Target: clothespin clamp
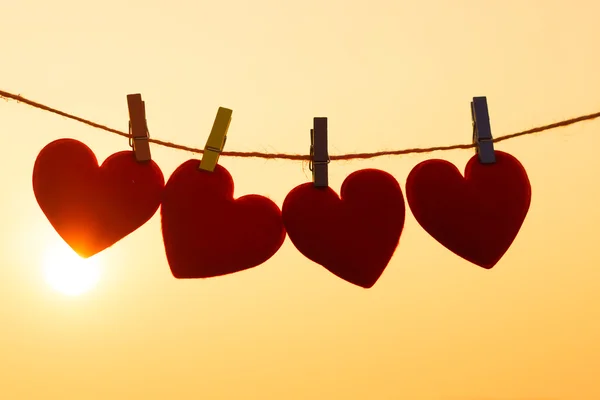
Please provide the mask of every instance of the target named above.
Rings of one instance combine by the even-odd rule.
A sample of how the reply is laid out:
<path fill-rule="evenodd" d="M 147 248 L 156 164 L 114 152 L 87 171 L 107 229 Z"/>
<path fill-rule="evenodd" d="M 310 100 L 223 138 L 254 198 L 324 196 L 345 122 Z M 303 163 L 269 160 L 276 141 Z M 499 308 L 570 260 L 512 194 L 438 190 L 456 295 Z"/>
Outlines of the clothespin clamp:
<path fill-rule="evenodd" d="M 328 133 L 326 117 L 315 117 L 313 123 L 313 129 L 310 130 L 311 141 L 310 152 L 310 159 L 309 168 L 312 172 L 312 178 L 315 187 L 328 187 L 328 165 L 330 162 L 330 158 L 328 154 L 328 141 L 327 137 Z"/>
<path fill-rule="evenodd" d="M 471 103 L 471 110 L 473 129 L 473 142 L 476 146 L 476 153 L 478 154 L 480 163 L 485 164 L 492 164 L 496 162 L 492 135 L 491 130 L 487 101 L 486 97 L 474 97 Z"/>
<path fill-rule="evenodd" d="M 205 146 L 203 156 L 200 163 L 199 169 L 211 172 L 213 172 L 216 166 L 227 139 L 227 134 L 232 117 L 232 110 L 227 108 L 219 107 L 212 129 Z"/>
<path fill-rule="evenodd" d="M 144 100 L 143 102 L 140 94 L 131 94 L 127 96 L 127 100 L 129 112 L 129 144 L 133 149 L 137 162 L 143 162 L 151 160 L 151 156 L 149 144 L 149 133 L 147 125 Z"/>

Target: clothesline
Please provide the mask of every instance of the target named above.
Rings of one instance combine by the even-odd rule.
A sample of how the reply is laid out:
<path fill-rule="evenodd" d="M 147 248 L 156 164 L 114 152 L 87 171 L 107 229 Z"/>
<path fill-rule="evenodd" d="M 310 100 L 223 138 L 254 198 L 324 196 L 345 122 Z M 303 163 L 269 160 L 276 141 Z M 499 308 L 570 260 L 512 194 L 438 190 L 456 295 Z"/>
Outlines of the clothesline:
<path fill-rule="evenodd" d="M 459 144 L 421 148 L 414 148 L 373 152 L 344 154 L 340 155 L 330 155 L 330 161 L 341 160 L 368 159 L 385 156 L 390 156 L 462 149 L 469 149 L 475 147 L 473 143 Z M 0 97 L 18 102 L 80 122 L 98 129 L 129 138 L 130 134 L 68 113 L 34 101 L 19 95 L 0 90 Z M 584 115 L 514 133 L 493 138 L 493 142 L 495 143 L 515 138 L 571 125 L 578 123 L 595 119 L 600 117 L 600 112 Z M 297 160 L 302 161 L 310 161 L 310 154 L 298 154 L 230 151 L 222 151 L 219 156 L 251 158 Z M 148 138 L 150 143 L 166 147 L 200 154 L 204 154 L 204 149 L 192 147 L 152 138 Z"/>

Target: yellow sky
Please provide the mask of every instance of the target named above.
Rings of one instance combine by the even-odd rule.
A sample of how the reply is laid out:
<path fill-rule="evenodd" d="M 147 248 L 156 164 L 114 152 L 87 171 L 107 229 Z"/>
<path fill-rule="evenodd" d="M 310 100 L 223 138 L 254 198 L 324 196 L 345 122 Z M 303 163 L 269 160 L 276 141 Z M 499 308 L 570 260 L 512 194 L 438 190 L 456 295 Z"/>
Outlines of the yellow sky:
<path fill-rule="evenodd" d="M 299 254 L 288 239 L 273 259 L 254 269 L 216 279 L 180 281 L 171 277 L 162 246 L 159 216 L 99 256 L 103 271 L 98 286 L 76 298 L 58 294 L 45 283 L 41 264 L 46 251 L 60 241 L 32 196 L 31 174 L 36 155 L 51 140 L 69 136 L 89 144 L 100 160 L 127 147 L 126 139 L 14 102 L 0 101 L 1 165 L 4 188 L 0 201 L 1 240 L 0 245 L 0 397 L 4 399 L 444 399 L 453 400 L 600 399 L 600 335 L 599 256 L 600 196 L 600 122 L 591 122 L 495 145 L 517 157 L 527 169 L 534 193 L 529 214 L 514 244 L 492 271 L 483 270 L 450 253 L 422 230 L 409 212 L 398 250 L 378 283 L 368 291 L 344 282 Z M 600 103 L 599 3 L 593 0 L 547 1 L 488 0 L 252 1 L 140 1 L 0 0 L 0 88 L 125 131 L 128 125 L 126 94 L 142 93 L 152 137 L 203 148 L 219 106 L 233 109 L 227 150 L 307 153 L 313 116 L 329 117 L 330 154 L 464 143 L 471 139 L 469 102 L 473 96 L 487 95 L 493 134 L 497 136 L 599 110 Z M 307 167 L 297 162 L 221 158 L 236 182 L 235 196 L 251 193 L 267 195 L 280 205 L 291 188 L 310 179 Z M 337 191 L 348 173 L 373 166 L 391 172 L 404 188 L 407 175 L 418 162 L 433 157 L 446 159 L 463 168 L 472 150 L 331 163 L 329 184 Z M 153 157 L 167 177 L 192 154 L 152 146 Z"/>

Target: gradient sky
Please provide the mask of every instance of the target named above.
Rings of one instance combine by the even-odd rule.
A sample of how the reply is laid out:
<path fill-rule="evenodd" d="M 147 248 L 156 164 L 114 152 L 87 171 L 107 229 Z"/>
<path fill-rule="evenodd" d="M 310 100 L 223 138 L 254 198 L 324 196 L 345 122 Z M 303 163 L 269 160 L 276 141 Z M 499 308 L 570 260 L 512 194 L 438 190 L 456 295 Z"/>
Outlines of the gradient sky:
<path fill-rule="evenodd" d="M 1 167 L 4 187 L 0 202 L 1 239 L 0 244 L 0 398 L 13 399 L 353 399 L 451 400 L 600 399 L 600 334 L 600 233 L 600 122 L 588 122 L 495 145 L 519 158 L 528 172 L 534 194 L 529 214 L 514 244 L 491 272 L 467 263 L 441 246 L 418 226 L 409 211 L 397 252 L 378 283 L 367 291 L 343 281 L 299 254 L 288 239 L 274 258 L 257 268 L 217 279 L 181 281 L 171 277 L 162 246 L 159 216 L 99 256 L 102 266 L 101 281 L 92 291 L 74 298 L 57 293 L 45 282 L 41 265 L 46 251 L 61 241 L 35 202 L 30 177 L 36 156 L 47 143 L 66 136 L 80 140 L 92 148 L 100 160 L 127 147 L 127 139 L 11 101 L 0 101 Z M 109 0 L 93 3 L 70 0 L 0 1 L 0 88 L 124 131 L 128 126 L 127 93 L 142 93 L 152 137 L 203 148 L 219 106 L 233 109 L 227 150 L 307 153 L 313 116 L 329 117 L 330 154 L 464 143 L 471 141 L 470 99 L 487 95 L 493 135 L 499 136 L 599 110 L 600 106 L 600 5 L 597 1 L 437 0 L 304 1 L 234 0 L 230 2 Z M 219 161 L 234 176 L 236 197 L 253 192 L 268 196 L 280 205 L 291 188 L 310 179 L 308 168 L 300 162 L 223 158 Z M 403 188 L 409 171 L 419 162 L 432 157 L 450 160 L 462 170 L 472 150 L 331 163 L 329 184 L 337 191 L 346 176 L 356 170 L 373 166 L 393 173 Z M 153 157 L 167 178 L 179 164 L 198 155 L 152 146 Z"/>

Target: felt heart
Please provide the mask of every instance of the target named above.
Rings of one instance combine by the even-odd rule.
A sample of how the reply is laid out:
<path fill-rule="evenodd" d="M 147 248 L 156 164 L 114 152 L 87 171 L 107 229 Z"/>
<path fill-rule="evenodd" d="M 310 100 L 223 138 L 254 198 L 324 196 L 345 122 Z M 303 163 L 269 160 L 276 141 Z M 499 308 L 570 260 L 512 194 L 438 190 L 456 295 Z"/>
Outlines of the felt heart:
<path fill-rule="evenodd" d="M 337 276 L 353 284 L 366 288 L 372 287 L 382 274 L 398 245 L 405 221 L 405 208 L 402 190 L 394 177 L 386 172 L 374 169 L 363 169 L 350 174 L 343 182 L 339 196 L 330 187 L 322 188 L 315 187 L 313 183 L 305 183 L 294 188 L 285 198 L 282 209 L 283 221 L 291 241 L 305 257 L 321 265 Z"/>
<path fill-rule="evenodd" d="M 146 223 L 155 213 L 160 205 L 161 195 L 164 185 L 164 177 L 159 167 L 152 161 L 141 163 L 137 162 L 133 151 L 118 152 L 109 157 L 99 166 L 97 159 L 91 149 L 81 142 L 71 139 L 59 139 L 45 146 L 38 155 L 33 170 L 33 188 L 36 199 L 41 209 L 57 232 L 74 251 L 82 257 L 87 258 L 111 246 Z"/>
<path fill-rule="evenodd" d="M 273 256 L 284 242 L 286 233 L 282 223 L 280 209 L 272 200 L 259 195 L 246 195 L 237 199 L 233 199 L 234 183 L 230 173 L 223 167 L 218 164 L 213 172 L 199 170 L 200 161 L 191 159 L 180 165 L 170 177 L 165 187 L 161 209 L 163 238 L 167 259 L 174 277 L 179 278 L 206 278 L 234 273 L 260 265 Z"/>
<path fill-rule="evenodd" d="M 531 198 L 531 187 L 525 169 L 516 158 L 504 152 L 496 151 L 496 162 L 492 164 L 481 164 L 476 154 L 467 162 L 464 178 L 454 165 L 444 160 L 433 159 L 425 161 L 415 166 L 408 176 L 406 185 L 407 201 L 412 212 L 419 224 L 434 238 L 451 251 L 463 258 L 483 268 L 490 269 L 498 262 L 512 244 L 523 223 L 529 209 Z"/>

